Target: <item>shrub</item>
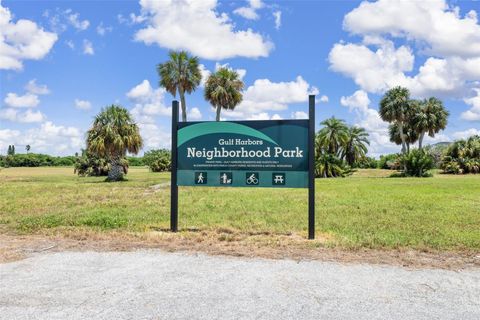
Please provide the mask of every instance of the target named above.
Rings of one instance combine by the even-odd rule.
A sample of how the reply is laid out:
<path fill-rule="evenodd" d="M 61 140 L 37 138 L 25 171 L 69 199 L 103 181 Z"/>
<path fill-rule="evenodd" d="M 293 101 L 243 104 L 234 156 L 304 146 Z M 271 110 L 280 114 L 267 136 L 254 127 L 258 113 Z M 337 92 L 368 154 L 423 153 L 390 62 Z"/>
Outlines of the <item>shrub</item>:
<path fill-rule="evenodd" d="M 315 177 L 321 178 L 338 177 L 344 177 L 353 173 L 353 171 L 346 163 L 346 162 L 331 154 L 327 153 L 317 153 L 315 156 Z"/>
<path fill-rule="evenodd" d="M 148 166 L 152 172 L 160 172 L 167 171 L 171 170 L 171 155 L 169 150 L 163 149 L 159 149 L 157 150 L 152 150 L 145 153 L 143 159 L 144 164 Z"/>
<path fill-rule="evenodd" d="M 444 173 L 457 174 L 464 174 L 471 173 L 475 174 L 480 173 L 480 136 L 475 135 L 465 140 L 460 140 L 456 141 L 450 145 L 442 159 L 440 166 Z"/>
<path fill-rule="evenodd" d="M 125 158 L 129 161 L 128 162 L 129 166 L 144 166 L 145 164 L 143 158 L 144 157 L 135 157 L 129 156 Z"/>
<path fill-rule="evenodd" d="M 408 153 L 400 157 L 400 164 L 405 167 L 405 169 L 400 176 L 420 177 L 424 177 L 433 176 L 428 171 L 434 168 L 434 160 L 432 156 L 426 151 L 421 149 L 413 149 Z"/>
<path fill-rule="evenodd" d="M 356 165 L 355 166 L 356 168 L 369 169 L 374 169 L 378 167 L 378 162 L 375 158 L 371 157 L 365 157 L 361 159 L 360 159 Z"/>
<path fill-rule="evenodd" d="M 75 157 L 71 156 L 63 157 L 56 157 L 48 155 L 42 154 L 28 153 L 30 154 L 18 154 L 3 156 L 0 157 L 0 166 L 7 167 L 28 167 L 51 166 L 72 166 L 75 161 Z"/>
<path fill-rule="evenodd" d="M 107 176 L 110 169 L 110 164 L 108 160 L 104 158 L 101 158 L 89 152 L 84 151 L 83 149 L 81 157 L 77 157 L 74 167 L 74 172 L 80 176 Z M 127 174 L 128 170 L 128 161 L 125 159 L 121 159 L 121 165 L 125 174 Z"/>
<path fill-rule="evenodd" d="M 388 155 L 383 155 L 381 156 L 379 161 L 378 162 L 378 168 L 383 169 L 396 170 L 400 169 L 400 155 L 398 154 L 386 154 Z"/>

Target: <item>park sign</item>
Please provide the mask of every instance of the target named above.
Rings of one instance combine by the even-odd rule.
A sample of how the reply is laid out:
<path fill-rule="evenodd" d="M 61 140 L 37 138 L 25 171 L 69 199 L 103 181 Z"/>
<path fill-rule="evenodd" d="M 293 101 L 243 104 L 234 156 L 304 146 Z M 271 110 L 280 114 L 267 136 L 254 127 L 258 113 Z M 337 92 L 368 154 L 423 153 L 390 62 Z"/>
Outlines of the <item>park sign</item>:
<path fill-rule="evenodd" d="M 178 231 L 178 186 L 209 187 L 249 187 L 292 188 L 308 188 L 308 239 L 314 239 L 314 177 L 315 95 L 309 95 L 309 119 L 305 120 L 218 121 L 192 122 L 178 122 L 179 101 L 172 101 L 172 123 L 171 208 L 171 231 Z"/>
<path fill-rule="evenodd" d="M 263 121 L 181 122 L 178 125 L 177 152 L 178 159 L 177 168 L 177 186 L 211 186 L 234 187 L 267 187 L 308 188 L 308 120 L 267 120 Z"/>

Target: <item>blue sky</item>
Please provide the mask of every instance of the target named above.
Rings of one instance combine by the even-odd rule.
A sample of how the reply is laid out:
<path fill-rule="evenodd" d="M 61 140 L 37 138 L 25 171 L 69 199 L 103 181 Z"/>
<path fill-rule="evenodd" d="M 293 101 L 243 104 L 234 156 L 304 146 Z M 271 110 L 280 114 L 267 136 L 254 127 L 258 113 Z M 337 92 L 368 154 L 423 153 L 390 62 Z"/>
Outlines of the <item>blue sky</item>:
<path fill-rule="evenodd" d="M 317 130 L 320 121 L 333 115 L 351 124 L 365 127 L 371 136 L 370 155 L 377 156 L 382 153 L 399 151 L 399 147 L 390 143 L 386 135 L 387 125 L 378 118 L 378 102 L 383 92 L 394 85 L 408 86 L 415 98 L 434 96 L 442 98 L 450 113 L 448 129 L 426 142 L 450 141 L 480 132 L 480 25 L 476 14 L 480 11 L 480 1 L 385 1 L 371 2 L 349 1 L 168 1 L 4 1 L 0 5 L 0 154 L 5 154 L 9 144 L 16 144 L 18 150 L 28 143 L 33 151 L 59 155 L 73 154 L 83 147 L 84 134 L 96 113 L 109 104 L 118 103 L 128 108 L 139 122 L 145 142 L 145 150 L 170 146 L 170 105 L 173 98 L 158 87 L 157 64 L 166 60 L 169 49 L 186 49 L 199 57 L 205 76 L 219 66 L 227 64 L 241 74 L 245 83 L 244 102 L 233 112 L 223 112 L 223 119 L 285 119 L 306 117 L 308 93 L 317 93 Z M 214 112 L 203 98 L 203 88 L 199 87 L 195 93 L 187 97 L 190 120 L 214 120 Z"/>

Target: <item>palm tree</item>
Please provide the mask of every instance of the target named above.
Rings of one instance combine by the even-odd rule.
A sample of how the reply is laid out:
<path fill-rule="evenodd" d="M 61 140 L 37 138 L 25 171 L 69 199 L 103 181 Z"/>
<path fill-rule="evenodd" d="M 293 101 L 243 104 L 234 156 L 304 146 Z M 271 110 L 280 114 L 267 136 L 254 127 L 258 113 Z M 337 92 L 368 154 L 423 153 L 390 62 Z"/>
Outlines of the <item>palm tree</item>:
<path fill-rule="evenodd" d="M 100 112 L 95 118 L 92 126 L 87 132 L 87 150 L 97 156 L 107 158 L 111 165 L 108 175 L 108 181 L 117 181 L 123 179 L 124 167 L 122 162 L 127 152 L 134 154 L 138 153 L 142 147 L 143 142 L 139 132 L 139 128 L 127 110 L 121 106 L 117 105 L 111 105 Z"/>
<path fill-rule="evenodd" d="M 175 97 L 178 90 L 181 102 L 182 116 L 182 121 L 187 121 L 186 108 L 185 93 L 192 93 L 200 83 L 202 76 L 199 67 L 199 62 L 198 57 L 192 57 L 185 51 L 176 52 L 172 50 L 169 54 L 170 60 L 157 66 L 157 71 L 160 77 L 160 86 L 164 88 Z"/>
<path fill-rule="evenodd" d="M 415 108 L 410 99 L 409 89 L 398 86 L 388 90 L 382 98 L 380 102 L 379 114 L 382 119 L 383 120 L 397 125 L 398 130 L 402 146 L 402 153 L 406 153 L 406 139 L 404 133 L 403 127 L 408 123 L 412 113 L 411 111 Z"/>
<path fill-rule="evenodd" d="M 403 133 L 405 138 L 406 148 L 406 152 L 409 153 L 410 151 L 410 146 L 414 144 L 414 143 L 418 141 L 418 134 L 414 129 L 410 123 L 409 122 L 404 125 L 403 129 Z M 389 125 L 389 133 L 390 141 L 398 145 L 402 144 L 397 122 Z"/>
<path fill-rule="evenodd" d="M 348 134 L 347 140 L 343 148 L 342 156 L 347 162 L 351 167 L 360 159 L 365 157 L 368 150 L 366 146 L 370 144 L 368 138 L 369 135 L 364 128 L 363 128 L 353 126 L 348 128 L 347 136 Z"/>
<path fill-rule="evenodd" d="M 31 148 L 31 146 L 30 145 L 26 145 L 25 149 L 26 149 L 27 154 L 28 154 Z"/>
<path fill-rule="evenodd" d="M 442 101 L 434 97 L 430 97 L 429 99 L 425 99 L 419 104 L 419 108 L 413 118 L 413 126 L 415 130 L 419 136 L 418 143 L 419 141 L 419 149 L 422 149 L 423 138 L 427 132 L 430 137 L 434 137 L 440 130 L 444 130 L 447 124 L 447 120 L 449 113 L 444 107 Z"/>
<path fill-rule="evenodd" d="M 341 147 L 345 146 L 348 140 L 348 128 L 344 121 L 333 117 L 319 123 L 324 126 L 319 132 L 317 137 L 318 143 L 326 149 L 328 153 L 336 156 L 339 155 Z"/>
<path fill-rule="evenodd" d="M 241 91 L 244 87 L 244 83 L 240 79 L 239 74 L 235 71 L 225 67 L 222 67 L 209 76 L 206 82 L 204 96 L 204 98 L 212 104 L 216 109 L 216 121 L 220 121 L 221 109 L 232 110 L 242 101 L 243 97 Z"/>

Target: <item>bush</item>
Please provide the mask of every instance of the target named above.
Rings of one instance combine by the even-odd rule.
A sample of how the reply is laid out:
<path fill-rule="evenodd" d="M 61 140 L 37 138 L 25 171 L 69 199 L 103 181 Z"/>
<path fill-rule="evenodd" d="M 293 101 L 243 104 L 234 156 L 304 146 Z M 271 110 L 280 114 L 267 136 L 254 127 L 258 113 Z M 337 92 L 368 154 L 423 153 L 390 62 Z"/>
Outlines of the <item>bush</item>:
<path fill-rule="evenodd" d="M 386 154 L 388 155 L 383 155 L 381 156 L 377 167 L 381 169 L 395 170 L 399 170 L 400 168 L 400 157 L 402 157 L 398 154 Z"/>
<path fill-rule="evenodd" d="M 126 158 L 128 162 L 129 166 L 145 166 L 144 160 L 143 157 L 136 157 L 128 156 Z"/>
<path fill-rule="evenodd" d="M 148 166 L 152 172 L 156 172 L 171 171 L 171 155 L 169 150 L 163 149 L 158 150 L 152 150 L 145 153 L 143 159 L 144 164 Z"/>
<path fill-rule="evenodd" d="M 70 166 L 74 165 L 75 161 L 75 157 L 71 156 L 61 157 L 56 157 L 48 155 L 42 154 L 28 153 L 30 154 L 18 154 L 3 156 L 0 157 L 0 166 L 7 167 L 29 167 L 52 166 Z"/>
<path fill-rule="evenodd" d="M 89 152 L 84 151 L 83 149 L 81 157 L 77 157 L 74 167 L 74 172 L 80 176 L 107 176 L 111 166 L 108 160 L 104 158 L 101 158 Z M 127 174 L 129 165 L 127 159 L 122 159 L 121 164 L 123 168 L 124 173 Z"/>
<path fill-rule="evenodd" d="M 480 173 L 480 136 L 475 135 L 465 140 L 460 140 L 456 141 L 450 145 L 442 159 L 440 166 L 444 173 L 457 174 L 466 174 L 471 173 L 475 174 Z"/>
<path fill-rule="evenodd" d="M 434 160 L 432 156 L 426 151 L 421 149 L 413 149 L 408 153 L 400 157 L 400 161 L 402 168 L 404 165 L 405 169 L 400 176 L 419 177 L 426 177 L 433 176 L 428 171 L 434 168 Z"/>
<path fill-rule="evenodd" d="M 321 178 L 340 177 L 344 177 L 352 174 L 353 170 L 346 164 L 346 162 L 331 154 L 325 153 L 317 153 L 315 156 L 315 177 Z"/>
<path fill-rule="evenodd" d="M 374 169 L 378 167 L 378 162 L 375 158 L 371 157 L 364 157 L 358 161 L 355 166 L 356 168 L 367 169 Z"/>

